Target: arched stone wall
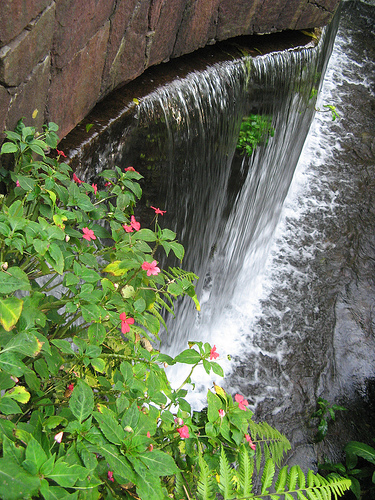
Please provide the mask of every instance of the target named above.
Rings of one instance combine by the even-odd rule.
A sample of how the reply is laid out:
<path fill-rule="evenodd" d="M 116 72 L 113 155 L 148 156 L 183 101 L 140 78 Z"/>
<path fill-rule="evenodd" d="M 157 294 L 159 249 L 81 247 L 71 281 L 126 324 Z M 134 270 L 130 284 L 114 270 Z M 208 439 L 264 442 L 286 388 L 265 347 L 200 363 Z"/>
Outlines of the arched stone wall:
<path fill-rule="evenodd" d="M 193 51 L 208 44 L 240 35 L 271 32 L 290 29 L 304 29 L 323 26 L 329 23 L 338 5 L 341 0 L 81 0 L 1 0 L 0 21 L 0 130 L 13 128 L 19 118 L 25 115 L 27 124 L 31 124 L 33 110 L 38 109 L 38 115 L 33 122 L 39 127 L 46 121 L 56 121 L 60 126 L 60 137 L 64 136 L 105 96 L 115 88 L 136 78 L 148 67 Z"/>

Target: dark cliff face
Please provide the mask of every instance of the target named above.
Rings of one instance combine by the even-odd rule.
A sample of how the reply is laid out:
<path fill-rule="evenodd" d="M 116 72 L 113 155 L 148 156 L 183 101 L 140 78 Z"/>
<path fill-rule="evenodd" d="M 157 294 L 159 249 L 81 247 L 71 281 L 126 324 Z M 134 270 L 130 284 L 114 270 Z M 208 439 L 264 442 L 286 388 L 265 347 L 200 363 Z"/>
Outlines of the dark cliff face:
<path fill-rule="evenodd" d="M 115 88 L 135 79 L 149 67 L 221 40 L 241 35 L 289 30 L 296 30 L 323 26 L 330 22 L 340 0 L 113 0 L 57 0 L 32 0 L 26 3 L 20 0 L 3 0 L 0 15 L 0 129 L 13 128 L 20 115 L 26 117 L 26 122 L 30 122 L 33 111 L 38 108 L 39 113 L 34 122 L 38 127 L 47 119 L 60 123 L 62 137 L 71 130 L 92 109 L 94 105 Z"/>

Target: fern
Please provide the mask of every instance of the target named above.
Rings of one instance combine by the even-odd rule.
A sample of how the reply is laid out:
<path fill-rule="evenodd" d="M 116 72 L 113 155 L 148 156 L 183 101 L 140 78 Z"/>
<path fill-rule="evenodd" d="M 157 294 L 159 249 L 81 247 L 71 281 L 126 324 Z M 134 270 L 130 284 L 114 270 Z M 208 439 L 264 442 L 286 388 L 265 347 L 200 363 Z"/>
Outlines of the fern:
<path fill-rule="evenodd" d="M 262 499 L 268 497 L 273 500 L 294 500 L 295 496 L 300 500 L 330 500 L 332 497 L 336 499 L 350 488 L 351 481 L 336 474 L 331 474 L 325 478 L 309 470 L 307 474 L 307 481 L 304 473 L 298 465 L 292 466 L 288 472 L 287 466 L 283 467 L 279 472 L 275 484 L 275 492 L 270 494 L 269 489 L 273 483 L 275 472 L 275 462 L 270 458 L 265 465 L 262 477 L 261 494 L 252 496 L 253 500 Z M 247 496 L 241 496 L 242 500 Z"/>
<path fill-rule="evenodd" d="M 246 497 L 251 495 L 252 491 L 252 477 L 254 469 L 254 460 L 250 457 L 248 452 L 244 445 L 242 445 L 240 450 L 239 461 L 239 479 L 240 483 L 239 488 L 239 492 L 240 496 Z"/>
<path fill-rule="evenodd" d="M 234 470 L 230 466 L 223 447 L 221 447 L 220 466 L 220 477 L 219 488 L 224 496 L 224 500 L 232 499 L 234 494 Z"/>
<path fill-rule="evenodd" d="M 258 475 L 259 473 L 262 460 L 263 458 L 265 462 L 270 458 L 272 458 L 278 467 L 284 455 L 291 447 L 287 438 L 276 429 L 273 428 L 265 422 L 257 423 L 251 420 L 249 423 L 250 432 L 253 442 L 257 444 L 256 451 L 256 468 Z"/>
<path fill-rule="evenodd" d="M 197 487 L 197 491 L 199 500 L 211 500 L 216 497 L 214 497 L 214 488 L 212 476 L 212 472 L 210 470 L 201 453 L 199 453 L 199 462 L 198 460 L 200 470 L 198 482 Z"/>

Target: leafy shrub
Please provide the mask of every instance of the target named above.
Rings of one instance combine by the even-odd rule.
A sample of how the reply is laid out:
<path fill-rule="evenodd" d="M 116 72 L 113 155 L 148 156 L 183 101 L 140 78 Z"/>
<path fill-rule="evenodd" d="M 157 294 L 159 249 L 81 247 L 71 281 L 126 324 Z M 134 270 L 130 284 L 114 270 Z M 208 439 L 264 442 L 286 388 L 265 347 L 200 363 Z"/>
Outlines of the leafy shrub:
<path fill-rule="evenodd" d="M 264 115 L 252 114 L 243 118 L 237 143 L 237 148 L 241 150 L 241 153 L 251 156 L 258 144 L 268 143 L 268 138 L 274 136 L 274 129 L 272 126 L 272 117 Z"/>
<path fill-rule="evenodd" d="M 0 228 L 0 443 L 0 497 L 5 500 L 36 498 L 50 499 L 179 499 L 248 498 L 291 499 L 293 491 L 301 498 L 329 498 L 343 493 L 351 481 L 335 476 L 326 479 L 309 472 L 306 478 L 299 467 L 283 468 L 275 477 L 275 469 L 290 446 L 286 438 L 265 423 L 254 423 L 245 398 L 237 393 L 234 399 L 216 384 L 207 394 L 207 409 L 192 413 L 185 388 L 195 367 L 202 364 L 207 373 L 223 376 L 215 346 L 196 341 L 174 358 L 161 353 L 153 347 L 164 321 L 161 309 L 173 314 L 174 299 L 187 295 L 200 307 L 194 289 L 195 274 L 176 268 L 161 271 L 156 260 L 157 251 L 173 252 L 180 261 L 185 253 L 172 230 L 161 228 L 158 219 L 164 212 L 155 207 L 155 228 L 142 228 L 133 213 L 136 200 L 141 197 L 140 175 L 131 167 L 102 172 L 96 184 L 83 183 L 61 159 L 65 154 L 57 149 L 57 125 L 51 122 L 40 135 L 20 121 L 14 132 L 8 132 L 0 153 L 14 155 L 13 170 L 0 172 L 7 191 L 1 197 Z M 190 364 L 191 370 L 181 387 L 172 389 L 164 368 L 177 363 Z M 253 494 L 253 477 L 262 474 L 260 495 Z M 49 150 L 57 154 L 57 158 L 46 156 Z"/>

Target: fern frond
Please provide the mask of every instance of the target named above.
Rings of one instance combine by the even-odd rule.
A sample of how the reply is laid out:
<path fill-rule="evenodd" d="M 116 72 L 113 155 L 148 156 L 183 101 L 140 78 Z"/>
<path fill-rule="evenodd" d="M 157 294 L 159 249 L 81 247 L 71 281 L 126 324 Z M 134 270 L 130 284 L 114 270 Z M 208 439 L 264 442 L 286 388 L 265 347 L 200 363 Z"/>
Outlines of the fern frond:
<path fill-rule="evenodd" d="M 268 494 L 268 489 L 272 486 L 273 480 L 275 473 L 275 464 L 273 460 L 272 459 L 268 459 L 265 464 L 261 480 L 262 482 L 261 494 L 264 495 Z"/>
<path fill-rule="evenodd" d="M 257 444 L 256 455 L 256 467 L 258 474 L 260 470 L 262 452 L 264 460 L 272 458 L 277 466 L 279 465 L 286 452 L 291 449 L 288 439 L 276 429 L 275 429 L 265 422 L 257 423 L 250 420 L 249 425 L 250 432 L 253 442 Z"/>
<path fill-rule="evenodd" d="M 285 488 L 288 476 L 288 466 L 284 466 L 279 472 L 277 480 L 275 486 L 276 492 L 283 492 Z"/>
<path fill-rule="evenodd" d="M 177 278 L 180 279 L 184 279 L 188 280 L 191 284 L 194 281 L 199 279 L 198 276 L 191 272 L 186 271 L 179 268 L 175 268 L 175 267 L 171 268 L 171 266 L 168 271 L 164 270 L 164 274 L 166 274 L 169 278 L 173 279 Z"/>
<path fill-rule="evenodd" d="M 183 479 L 182 474 L 178 471 L 175 475 L 175 484 L 173 494 L 175 499 L 185 499 L 186 497 L 183 487 L 184 482 Z"/>
<path fill-rule="evenodd" d="M 205 461 L 201 453 L 199 455 L 199 466 L 200 470 L 198 482 L 197 487 L 197 491 L 199 500 L 213 500 L 214 496 L 214 489 L 212 475 L 211 475 L 209 467 Z"/>
<path fill-rule="evenodd" d="M 224 500 L 231 499 L 235 493 L 234 488 L 234 471 L 231 467 L 229 463 L 223 447 L 221 447 L 220 463 L 219 467 L 220 473 L 220 477 L 219 488 L 224 497 Z"/>
<path fill-rule="evenodd" d="M 239 496 L 246 497 L 252 495 L 252 477 L 254 470 L 254 458 L 250 457 L 248 452 L 244 445 L 242 445 L 240 450 L 239 461 L 239 469 L 240 491 L 241 495 Z"/>
<path fill-rule="evenodd" d="M 156 303 L 167 310 L 170 314 L 174 315 L 174 304 L 168 294 L 165 295 L 166 299 L 168 299 L 172 306 L 168 305 L 157 293 L 156 298 Z"/>

